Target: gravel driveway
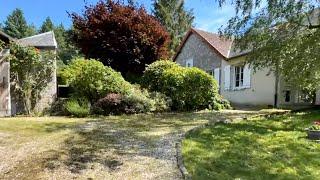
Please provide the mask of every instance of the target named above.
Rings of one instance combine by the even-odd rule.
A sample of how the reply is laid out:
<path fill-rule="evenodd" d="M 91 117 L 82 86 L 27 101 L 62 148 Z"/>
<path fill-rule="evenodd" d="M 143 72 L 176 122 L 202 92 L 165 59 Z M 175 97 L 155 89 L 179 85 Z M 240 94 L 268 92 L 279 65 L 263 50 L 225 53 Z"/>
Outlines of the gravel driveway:
<path fill-rule="evenodd" d="M 231 111 L 233 112 L 215 113 L 192 113 L 149 115 L 117 116 L 112 117 L 81 119 L 58 118 L 50 117 L 50 120 L 43 120 L 39 118 L 25 120 L 17 118 L 7 119 L 0 122 L 0 157 L 5 157 L 0 159 L 0 179 L 122 179 L 182 179 L 181 174 L 177 166 L 175 145 L 184 133 L 193 128 L 204 124 L 210 122 L 222 121 L 230 119 L 234 119 L 254 114 Z M 29 127 L 22 130 L 18 129 L 26 126 L 21 123 L 26 123 Z"/>

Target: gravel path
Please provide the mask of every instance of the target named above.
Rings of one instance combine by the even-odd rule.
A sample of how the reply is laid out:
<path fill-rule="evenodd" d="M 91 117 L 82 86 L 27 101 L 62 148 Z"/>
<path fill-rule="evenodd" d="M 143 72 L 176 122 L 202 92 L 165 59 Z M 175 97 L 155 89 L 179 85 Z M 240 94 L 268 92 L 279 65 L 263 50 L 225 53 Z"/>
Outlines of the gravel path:
<path fill-rule="evenodd" d="M 234 112 L 212 113 L 194 113 L 150 115 L 123 116 L 87 119 L 78 124 L 76 119 L 74 125 L 65 126 L 63 119 L 55 120 L 54 116 L 49 122 L 39 120 L 33 120 L 38 124 L 42 125 L 50 131 L 46 132 L 39 128 L 34 129 L 31 125 L 25 138 L 23 133 L 18 135 L 14 132 L 0 132 L 0 164 L 0 179 L 122 179 L 163 179 L 167 180 L 176 179 L 183 179 L 177 165 L 175 144 L 181 139 L 183 134 L 189 130 L 209 122 L 224 121 L 228 121 L 239 118 L 243 118 L 247 112 Z M 41 130 L 41 133 L 34 137 L 29 135 Z M 22 123 L 18 118 L 17 123 Z M 249 113 L 250 116 L 256 113 Z M 30 122 L 34 121 L 29 119 Z"/>
<path fill-rule="evenodd" d="M 196 126 L 189 126 L 182 130 L 178 127 L 162 128 L 153 128 L 146 131 L 137 129 L 136 128 L 123 130 L 123 126 L 110 126 L 106 127 L 99 122 L 97 123 L 82 127 L 88 131 L 93 131 L 98 127 L 103 127 L 105 133 L 108 136 L 112 135 L 116 140 L 113 147 L 108 149 L 113 151 L 112 155 L 115 165 L 108 168 L 108 176 L 112 179 L 182 179 L 182 176 L 177 166 L 176 157 L 176 150 L 175 145 L 182 136 L 185 131 Z M 82 175 L 87 174 L 82 171 Z"/>
<path fill-rule="evenodd" d="M 89 120 L 84 124 L 77 126 L 69 137 L 65 139 L 63 147 L 54 151 L 51 150 L 43 165 L 44 171 L 38 174 L 38 179 L 138 179 L 160 179 L 171 180 L 182 179 L 182 176 L 177 165 L 176 158 L 176 150 L 175 145 L 185 132 L 193 128 L 206 123 L 212 118 L 212 114 L 200 114 L 191 113 L 187 114 L 148 115 L 127 116 L 123 117 L 110 117 L 103 119 L 95 119 Z"/>

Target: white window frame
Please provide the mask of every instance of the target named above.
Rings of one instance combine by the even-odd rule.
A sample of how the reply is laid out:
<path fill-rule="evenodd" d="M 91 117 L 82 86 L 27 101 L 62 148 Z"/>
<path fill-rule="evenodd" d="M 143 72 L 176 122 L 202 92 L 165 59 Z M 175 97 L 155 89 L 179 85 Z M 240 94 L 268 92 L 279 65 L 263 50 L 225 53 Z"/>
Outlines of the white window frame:
<path fill-rule="evenodd" d="M 233 80 L 234 84 L 233 82 L 234 86 L 233 84 L 234 89 L 243 89 L 245 87 L 244 84 L 244 68 L 246 67 L 242 66 L 234 66 L 233 71 L 234 72 L 233 75 Z M 239 84 L 237 87 L 237 69 L 238 67 L 240 71 L 238 72 L 240 73 L 239 76 Z"/>
<path fill-rule="evenodd" d="M 193 67 L 193 59 L 189 59 L 187 60 L 186 61 L 186 65 L 184 66 L 188 67 Z M 190 63 L 190 66 L 189 65 Z"/>

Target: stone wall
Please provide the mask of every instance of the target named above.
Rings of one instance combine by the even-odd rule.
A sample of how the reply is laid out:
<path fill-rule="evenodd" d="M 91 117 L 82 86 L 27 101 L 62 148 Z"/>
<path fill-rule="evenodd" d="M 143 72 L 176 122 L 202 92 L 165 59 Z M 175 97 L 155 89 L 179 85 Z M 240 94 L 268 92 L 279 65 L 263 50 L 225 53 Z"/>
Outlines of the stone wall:
<path fill-rule="evenodd" d="M 10 102 L 11 104 L 10 95 L 10 63 L 5 61 L 1 61 L 3 62 L 0 62 L 0 117 L 3 116 L 10 116 L 11 114 L 11 107 Z"/>
<path fill-rule="evenodd" d="M 181 65 L 184 66 L 186 65 L 186 61 L 189 59 L 193 59 L 193 66 L 200 68 L 206 71 L 211 70 L 215 68 L 220 68 L 221 64 L 222 57 L 215 53 L 211 47 L 201 39 L 198 35 L 192 33 L 185 43 L 184 46 L 179 54 L 176 58 L 176 62 Z"/>

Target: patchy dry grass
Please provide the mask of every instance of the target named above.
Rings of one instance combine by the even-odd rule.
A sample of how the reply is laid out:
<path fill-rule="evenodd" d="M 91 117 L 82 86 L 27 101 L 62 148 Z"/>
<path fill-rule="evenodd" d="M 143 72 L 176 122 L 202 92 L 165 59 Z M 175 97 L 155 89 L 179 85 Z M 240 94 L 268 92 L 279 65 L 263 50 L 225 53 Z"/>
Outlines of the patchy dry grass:
<path fill-rule="evenodd" d="M 86 179 L 90 178 L 95 179 L 177 179 L 181 178 L 175 163 L 175 143 L 179 138 L 182 133 L 194 127 L 205 123 L 209 121 L 215 121 L 217 117 L 214 113 L 189 113 L 183 114 L 143 115 L 105 117 L 97 118 L 77 119 L 58 117 L 28 118 L 19 117 L 13 118 L 0 118 L 0 179 Z"/>
<path fill-rule="evenodd" d="M 187 130 L 211 121 L 214 122 L 218 120 L 231 120 L 246 116 L 265 112 L 245 112 L 237 111 L 227 112 L 217 113 L 207 112 L 148 115 L 116 116 L 78 119 L 59 117 L 52 117 L 30 118 L 21 117 L 9 118 L 0 118 L 0 179 L 180 179 L 181 175 L 176 164 L 176 156 L 175 144 Z"/>

